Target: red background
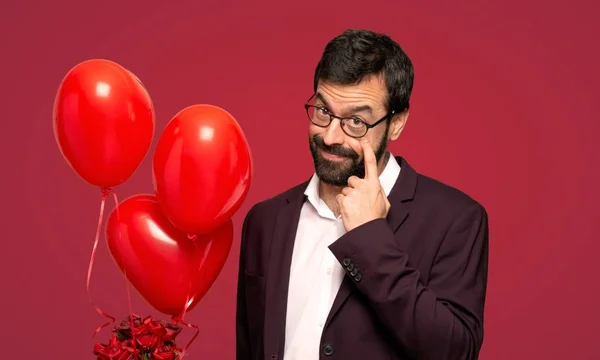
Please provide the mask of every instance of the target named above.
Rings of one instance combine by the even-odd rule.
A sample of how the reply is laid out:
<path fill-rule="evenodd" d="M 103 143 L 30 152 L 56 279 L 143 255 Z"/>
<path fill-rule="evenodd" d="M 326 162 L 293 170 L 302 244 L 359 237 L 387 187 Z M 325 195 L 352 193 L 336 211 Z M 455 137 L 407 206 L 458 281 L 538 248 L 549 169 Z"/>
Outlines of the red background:
<path fill-rule="evenodd" d="M 234 355 L 234 300 L 240 227 L 244 215 L 252 204 L 308 178 L 313 169 L 307 142 L 308 121 L 301 105 L 311 93 L 313 70 L 326 42 L 344 29 L 362 27 L 390 33 L 405 49 L 415 64 L 416 74 L 411 116 L 404 133 L 391 150 L 406 157 L 418 170 L 464 190 L 484 204 L 490 215 L 491 237 L 490 276 L 482 359 L 598 359 L 597 341 L 600 334 L 598 240 L 599 171 L 595 141 L 599 134 L 598 97 L 598 6 L 592 1 L 378 1 L 358 2 L 214 1 L 63 1 L 3 1 L 0 13 L 1 85 L 2 233 L 0 245 L 2 359 L 92 359 L 92 331 L 105 320 L 89 307 L 84 281 L 97 219 L 100 194 L 69 171 L 54 141 L 51 122 L 52 104 L 60 80 L 71 67 L 88 58 L 105 58 L 117 61 L 138 75 L 150 92 L 157 110 L 157 137 L 173 114 L 194 103 L 211 103 L 229 110 L 242 125 L 252 149 L 255 165 L 253 186 L 243 207 L 235 216 L 236 234 L 233 252 L 214 287 L 187 319 L 202 326 L 199 339 L 192 347 L 189 359 L 232 359 Z M 102 242 L 92 284 L 94 298 L 101 307 L 120 318 L 127 312 L 124 282 Z M 150 155 L 127 184 L 116 189 L 121 199 L 140 192 L 152 192 Z M 139 314 L 156 314 L 136 295 L 133 309 Z M 103 331 L 97 339 L 106 340 L 109 332 Z"/>

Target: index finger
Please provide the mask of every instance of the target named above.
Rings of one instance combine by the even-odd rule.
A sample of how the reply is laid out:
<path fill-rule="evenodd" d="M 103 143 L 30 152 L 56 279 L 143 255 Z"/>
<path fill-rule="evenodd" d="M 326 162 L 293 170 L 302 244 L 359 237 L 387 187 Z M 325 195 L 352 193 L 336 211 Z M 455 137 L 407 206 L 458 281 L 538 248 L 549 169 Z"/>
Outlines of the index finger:
<path fill-rule="evenodd" d="M 374 178 L 378 178 L 377 162 L 375 154 L 371 145 L 369 141 L 364 137 L 361 142 L 363 153 L 365 169 L 365 178 L 367 179 L 372 177 Z"/>

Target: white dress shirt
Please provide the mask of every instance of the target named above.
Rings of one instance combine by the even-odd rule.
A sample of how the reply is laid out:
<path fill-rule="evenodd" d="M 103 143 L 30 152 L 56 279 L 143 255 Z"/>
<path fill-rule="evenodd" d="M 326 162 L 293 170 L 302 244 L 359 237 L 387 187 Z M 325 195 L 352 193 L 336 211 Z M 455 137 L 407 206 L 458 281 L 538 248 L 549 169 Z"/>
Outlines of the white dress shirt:
<path fill-rule="evenodd" d="M 319 360 L 321 334 L 327 317 L 345 274 L 341 265 L 327 247 L 344 234 L 345 230 L 341 217 L 335 217 L 332 211 L 319 196 L 319 178 L 314 174 L 305 191 L 308 199 L 304 204 L 302 208 L 293 251 L 290 276 L 287 310 L 285 350 L 284 360 Z M 389 159 L 379 179 L 384 191 L 388 195 L 396 181 L 401 168 L 391 153 Z"/>

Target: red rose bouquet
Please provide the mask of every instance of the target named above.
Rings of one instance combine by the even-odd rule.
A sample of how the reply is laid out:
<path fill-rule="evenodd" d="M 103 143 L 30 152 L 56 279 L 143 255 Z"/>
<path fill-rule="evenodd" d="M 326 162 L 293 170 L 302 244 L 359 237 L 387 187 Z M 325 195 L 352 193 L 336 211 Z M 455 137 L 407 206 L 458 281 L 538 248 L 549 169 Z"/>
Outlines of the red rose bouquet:
<path fill-rule="evenodd" d="M 149 360 L 174 360 L 179 359 L 183 351 L 176 344 L 175 339 L 182 329 L 180 325 L 153 319 L 150 315 L 144 318 L 133 314 L 133 317 L 123 320 L 120 325 L 113 329 L 113 333 L 108 343 L 95 343 L 93 354 L 97 356 L 97 360 L 132 360 L 136 359 Z"/>

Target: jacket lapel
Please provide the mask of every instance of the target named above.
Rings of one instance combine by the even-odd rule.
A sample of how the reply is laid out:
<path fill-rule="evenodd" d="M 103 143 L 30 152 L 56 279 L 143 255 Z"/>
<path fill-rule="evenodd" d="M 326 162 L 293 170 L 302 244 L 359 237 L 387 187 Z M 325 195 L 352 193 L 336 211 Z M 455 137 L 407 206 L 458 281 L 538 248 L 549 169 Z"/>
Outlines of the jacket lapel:
<path fill-rule="evenodd" d="M 264 344 L 266 358 L 275 360 L 283 358 L 285 339 L 285 330 L 290 269 L 294 244 L 301 210 L 306 198 L 303 192 L 308 182 L 298 187 L 298 191 L 291 193 L 286 200 L 286 204 L 282 208 L 276 218 L 275 228 L 271 244 L 266 282 Z"/>
<path fill-rule="evenodd" d="M 406 160 L 400 157 L 396 157 L 397 160 L 401 167 L 401 171 L 399 177 L 388 198 L 391 205 L 387 218 L 389 224 L 392 231 L 395 233 L 405 220 L 409 213 L 409 204 L 414 198 L 416 190 L 418 173 L 408 164 Z"/>
<path fill-rule="evenodd" d="M 413 199 L 416 190 L 417 178 L 417 173 L 401 156 L 396 158 L 401 167 L 401 171 L 397 181 L 389 194 L 388 199 L 391 205 L 387 218 L 388 223 L 391 229 L 395 234 L 409 214 L 409 207 L 407 203 Z M 349 277 L 345 276 L 328 316 L 325 326 L 326 328 L 351 294 L 355 286 L 352 282 Z"/>

